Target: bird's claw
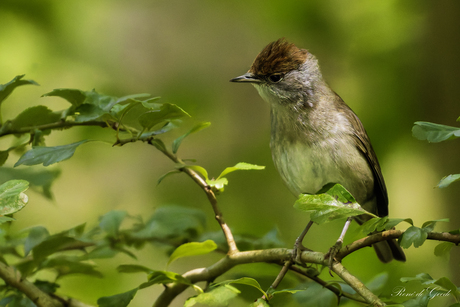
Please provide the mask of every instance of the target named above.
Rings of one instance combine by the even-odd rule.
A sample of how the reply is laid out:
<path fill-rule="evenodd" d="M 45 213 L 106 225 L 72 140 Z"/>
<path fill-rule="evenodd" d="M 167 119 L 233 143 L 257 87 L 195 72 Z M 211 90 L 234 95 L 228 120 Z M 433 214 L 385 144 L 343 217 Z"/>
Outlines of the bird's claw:
<path fill-rule="evenodd" d="M 294 262 L 299 264 L 304 265 L 304 262 L 302 262 L 301 257 L 302 252 L 305 251 L 311 251 L 311 250 L 305 247 L 302 243 L 298 243 L 296 242 L 293 249 L 292 258 Z"/>
<path fill-rule="evenodd" d="M 335 259 L 335 257 L 340 250 L 342 246 L 343 242 L 340 240 L 338 240 L 329 250 L 325 255 L 325 258 L 329 258 L 328 261 L 329 273 L 332 277 L 332 266 Z"/>

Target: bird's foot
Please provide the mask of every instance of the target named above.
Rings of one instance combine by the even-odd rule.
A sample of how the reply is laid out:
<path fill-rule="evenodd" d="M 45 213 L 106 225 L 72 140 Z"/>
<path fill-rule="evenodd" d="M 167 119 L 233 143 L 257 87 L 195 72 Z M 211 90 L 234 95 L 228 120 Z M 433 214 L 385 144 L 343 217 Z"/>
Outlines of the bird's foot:
<path fill-rule="evenodd" d="M 329 257 L 328 261 L 329 273 L 332 277 L 332 266 L 335 259 L 337 261 L 335 258 L 335 257 L 342 247 L 343 241 L 339 239 L 329 250 L 325 255 L 325 259 Z"/>
<path fill-rule="evenodd" d="M 299 264 L 303 266 L 305 266 L 304 262 L 301 259 L 301 255 L 303 251 L 312 251 L 312 250 L 307 248 L 300 242 L 296 242 L 293 249 L 292 258 L 294 262 Z"/>

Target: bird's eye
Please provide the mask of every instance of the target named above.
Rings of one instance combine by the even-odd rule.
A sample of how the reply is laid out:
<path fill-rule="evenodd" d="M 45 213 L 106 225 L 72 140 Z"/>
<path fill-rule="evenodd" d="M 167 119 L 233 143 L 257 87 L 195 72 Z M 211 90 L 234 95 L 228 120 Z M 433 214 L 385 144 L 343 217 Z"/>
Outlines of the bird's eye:
<path fill-rule="evenodd" d="M 282 78 L 282 75 L 278 74 L 273 74 L 268 77 L 268 78 L 271 82 L 275 83 L 279 82 Z"/>

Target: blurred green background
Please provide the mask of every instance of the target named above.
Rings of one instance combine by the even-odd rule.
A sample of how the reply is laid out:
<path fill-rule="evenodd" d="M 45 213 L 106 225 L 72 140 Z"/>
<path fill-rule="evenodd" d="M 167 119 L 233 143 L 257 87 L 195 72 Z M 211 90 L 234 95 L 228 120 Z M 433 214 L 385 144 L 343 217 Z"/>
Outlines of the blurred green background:
<path fill-rule="evenodd" d="M 434 144 L 418 141 L 411 136 L 413 121 L 421 120 L 453 125 L 460 114 L 458 93 L 460 77 L 460 2 L 451 0 L 429 1 L 412 0 L 400 1 L 329 0 L 315 1 L 213 1 L 89 0 L 69 1 L 47 0 L 0 0 L 0 83 L 6 83 L 20 73 L 42 85 L 19 88 L 3 105 L 3 119 L 12 118 L 29 106 L 42 104 L 57 110 L 69 106 L 63 99 L 39 97 L 55 88 L 75 88 L 119 96 L 144 92 L 163 97 L 163 101 L 177 104 L 193 115 L 187 126 L 199 121 L 211 121 L 211 127 L 186 139 L 178 154 L 183 158 L 194 158 L 215 177 L 226 167 L 241 161 L 267 166 L 266 170 L 234 173 L 228 176 L 230 183 L 219 199 L 226 220 L 235 233 L 262 235 L 277 226 L 289 249 L 307 221 L 308 217 L 292 208 L 295 198 L 282 183 L 272 163 L 269 147 L 269 107 L 261 99 L 254 88 L 230 83 L 229 79 L 246 72 L 256 55 L 267 43 L 283 37 L 316 55 L 328 83 L 360 117 L 370 136 L 380 161 L 389 192 L 391 217 L 413 218 L 417 226 L 428 220 L 449 217 L 451 222 L 438 225 L 437 230 L 459 229 L 460 220 L 458 201 L 460 195 L 458 183 L 444 190 L 433 188 L 443 176 L 460 171 L 460 143 L 456 141 Z M 208 230 L 218 230 L 205 196 L 185 174 L 169 177 L 157 187 L 156 180 L 174 165 L 151 146 L 136 144 L 113 148 L 105 143 L 95 142 L 81 146 L 72 159 L 50 167 L 59 169 L 63 172 L 53 186 L 54 201 L 50 202 L 37 193 L 29 192 L 30 201 L 28 207 L 15 216 L 17 230 L 42 224 L 55 233 L 87 221 L 90 226 L 96 224 L 99 216 L 112 209 L 127 210 L 130 214 L 148 216 L 158 207 L 173 204 L 203 209 L 208 213 Z M 426 272 L 436 279 L 446 275 L 460 286 L 459 253 L 455 247 L 450 260 L 434 257 L 434 241 L 420 247 L 407 250 L 407 263 L 380 264 L 371 249 L 363 250 L 344 260 L 345 266 L 365 282 L 380 271 L 390 271 L 391 283 L 385 290 L 390 293 L 401 277 Z M 76 276 L 64 278 L 60 292 L 94 305 L 97 298 L 129 290 L 145 280 L 143 276 L 117 274 L 114 267 L 121 263 L 134 263 L 127 257 L 119 256 L 112 260 L 98 263 L 107 278 L 102 280 Z M 47 146 L 67 144 L 85 138 L 114 141 L 112 134 L 101 129 L 78 128 L 51 134 Z M 338 237 L 342 222 L 314 227 L 304 243 L 310 248 L 326 252 Z M 140 263 L 156 269 L 164 269 L 167 259 L 162 249 L 151 246 L 138 254 Z M 179 272 L 208 265 L 220 257 L 212 255 L 175 262 L 170 269 Z M 129 306 L 148 306 L 161 290 L 160 286 L 141 290 Z M 190 290 L 176 300 L 173 306 L 181 306 L 184 299 L 194 293 Z M 259 268 L 274 276 L 278 268 L 266 265 Z M 11 167 L 18 157 L 12 157 L 6 164 Z M 251 270 L 248 265 L 238 270 Z"/>

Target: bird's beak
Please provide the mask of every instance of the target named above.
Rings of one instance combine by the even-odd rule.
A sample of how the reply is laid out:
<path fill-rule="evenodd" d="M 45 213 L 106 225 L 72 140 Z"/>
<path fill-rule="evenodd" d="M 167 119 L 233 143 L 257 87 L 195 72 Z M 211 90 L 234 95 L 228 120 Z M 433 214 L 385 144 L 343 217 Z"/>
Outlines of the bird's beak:
<path fill-rule="evenodd" d="M 255 75 L 249 72 L 245 74 L 235 78 L 231 79 L 230 82 L 236 82 L 253 83 L 260 83 L 263 81 Z"/>

